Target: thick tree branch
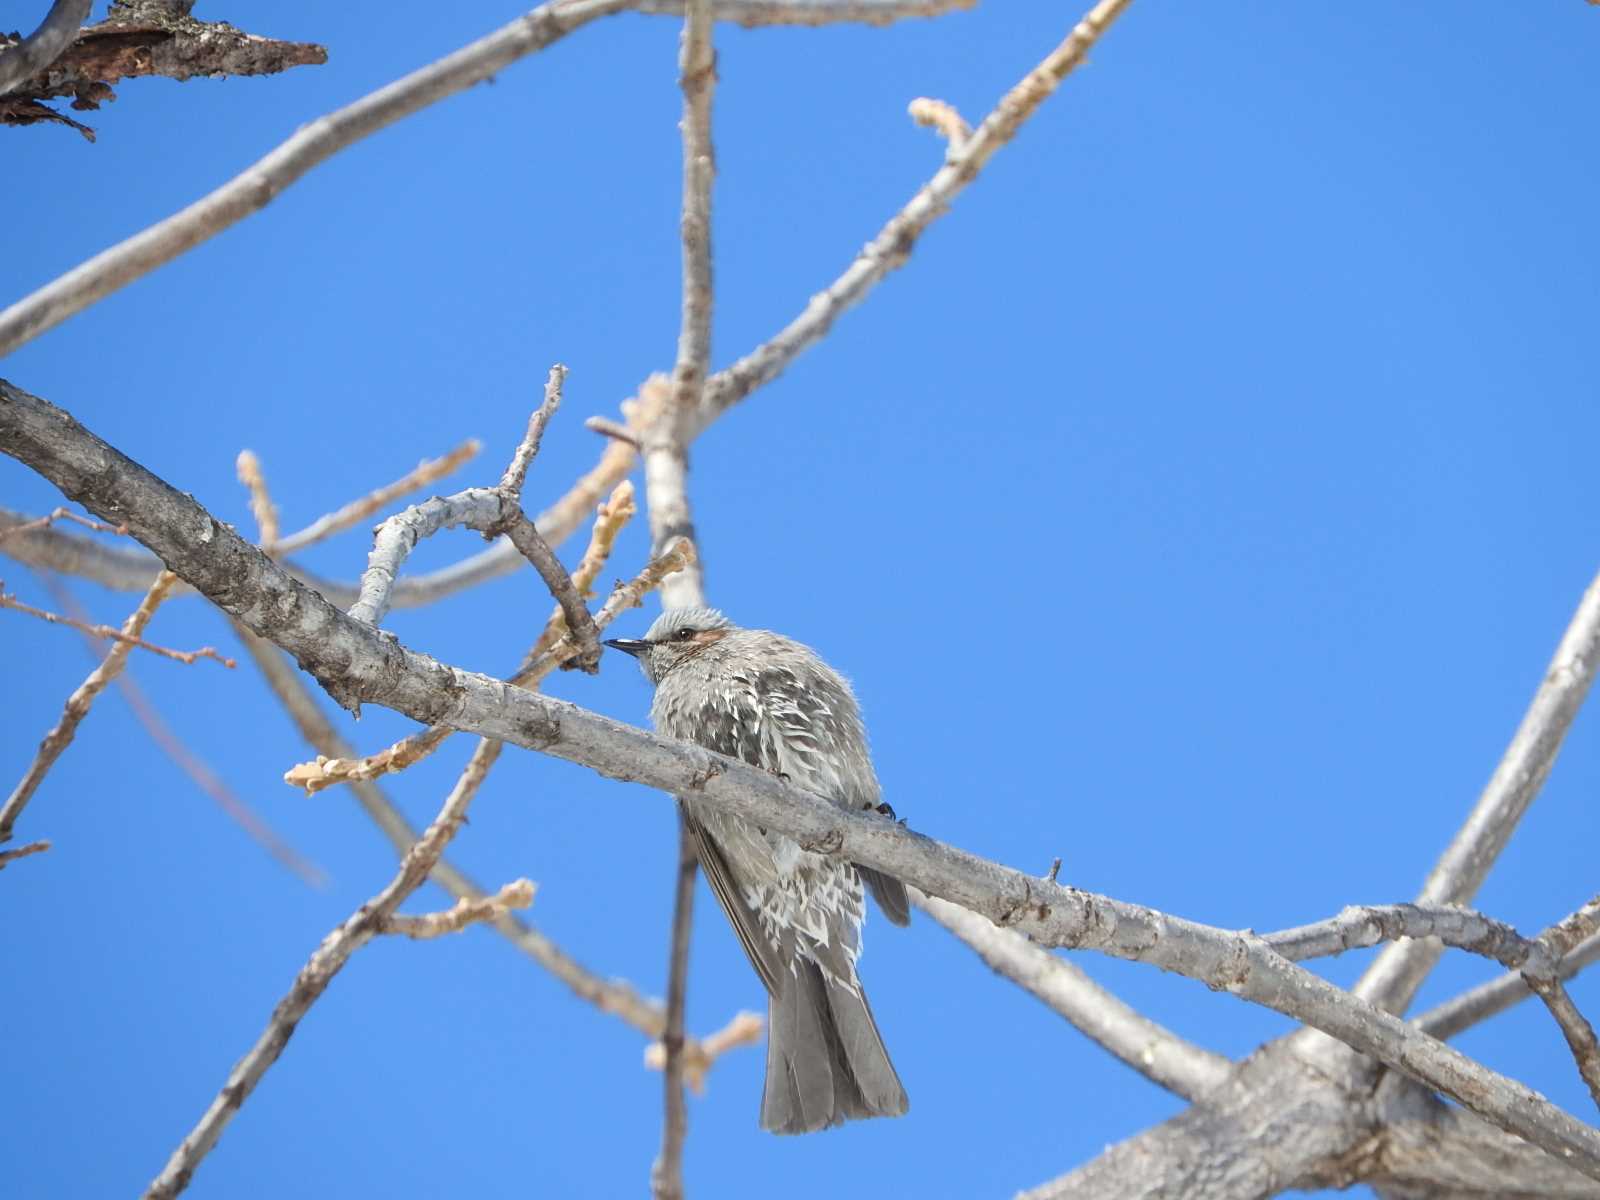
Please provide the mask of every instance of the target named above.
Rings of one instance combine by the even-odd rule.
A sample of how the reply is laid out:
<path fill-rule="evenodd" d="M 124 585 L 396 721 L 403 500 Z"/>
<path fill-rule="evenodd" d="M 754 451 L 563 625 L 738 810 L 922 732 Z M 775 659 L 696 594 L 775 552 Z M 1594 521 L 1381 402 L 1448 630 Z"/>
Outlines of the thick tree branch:
<path fill-rule="evenodd" d="M 588 766 L 605 775 L 683 795 L 796 839 L 803 847 L 865 864 L 1029 935 L 1042 945 L 1095 949 L 1185 975 L 1303 1022 L 1439 1091 L 1595 1178 L 1600 1178 L 1600 1135 L 1522 1085 L 1482 1066 L 1284 959 L 1253 934 L 1219 930 L 1027 876 L 877 818 L 844 812 L 754 767 L 633 728 L 565 703 L 437 662 L 342 614 L 197 504 L 95 437 L 64 412 L 0 380 L 0 448 L 49 478 L 69 497 L 107 521 L 122 525 L 228 613 L 293 654 L 341 703 L 377 703 L 428 723 L 443 723 Z"/>
<path fill-rule="evenodd" d="M 537 52 L 590 21 L 624 10 L 629 0 L 551 0 L 491 34 L 348 105 L 311 122 L 235 178 L 178 213 L 99 254 L 0 313 L 0 357 L 99 300 L 255 212 L 314 167 L 338 151 L 435 102 L 485 80 L 521 57 Z"/>
<path fill-rule="evenodd" d="M 326 63 L 326 50 L 320 45 L 282 41 L 247 33 L 223 22 L 199 22 L 188 15 L 189 4 L 168 0 L 114 0 L 106 20 L 86 28 L 76 28 L 92 5 L 76 0 L 70 7 L 81 11 L 69 31 L 69 40 L 48 65 L 40 64 L 28 77 L 10 83 L 9 94 L 0 95 L 0 125 L 28 125 L 44 121 L 69 125 L 93 142 L 94 131 L 60 113 L 44 102 L 71 96 L 74 110 L 95 109 L 116 96 L 112 86 L 129 77 L 163 76 L 181 81 L 203 76 L 240 76 L 273 74 L 294 66 Z M 0 76 L 5 76 L 12 53 L 0 57 Z M 0 48 L 8 40 L 0 34 Z"/>
<path fill-rule="evenodd" d="M 39 27 L 14 47 L 0 52 L 0 97 L 6 96 L 31 76 L 43 71 L 58 59 L 72 42 L 92 9 L 92 0 L 55 0 Z"/>

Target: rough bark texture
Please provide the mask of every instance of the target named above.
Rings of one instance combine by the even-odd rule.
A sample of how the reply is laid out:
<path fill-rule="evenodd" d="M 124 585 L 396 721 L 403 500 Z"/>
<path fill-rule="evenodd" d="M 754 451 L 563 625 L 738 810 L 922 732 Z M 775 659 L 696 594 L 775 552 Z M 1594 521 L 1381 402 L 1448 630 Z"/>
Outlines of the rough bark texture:
<path fill-rule="evenodd" d="M 122 2 L 113 5 L 107 20 L 83 29 L 51 64 L 24 80 L 0 100 L 0 125 L 26 125 L 48 120 L 72 126 L 93 141 L 93 132 L 43 102 L 70 97 L 73 110 L 96 110 L 103 102 L 117 98 L 112 86 L 129 77 L 160 76 L 183 81 L 199 76 L 240 76 L 273 74 L 298 65 L 319 65 L 328 61 L 325 48 L 317 44 L 282 41 L 250 34 L 224 22 L 202 22 L 188 15 L 184 5 Z M 0 48 L 17 41 L 0 34 Z"/>

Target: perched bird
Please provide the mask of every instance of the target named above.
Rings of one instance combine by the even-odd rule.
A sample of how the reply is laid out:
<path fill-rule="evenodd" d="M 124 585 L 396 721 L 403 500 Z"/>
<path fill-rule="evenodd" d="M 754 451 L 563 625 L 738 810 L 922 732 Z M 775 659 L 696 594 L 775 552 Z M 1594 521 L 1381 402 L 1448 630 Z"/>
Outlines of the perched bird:
<path fill-rule="evenodd" d="M 700 865 L 769 996 L 769 1039 L 760 1126 L 777 1133 L 813 1132 L 854 1118 L 904 1115 L 909 1100 L 888 1057 L 856 971 L 864 915 L 863 882 L 893 923 L 907 925 L 910 911 L 904 884 L 876 871 L 803 849 L 792 839 L 680 796 L 681 809 L 698 842 Z M 738 628 L 715 609 L 693 607 L 665 611 L 640 640 L 611 640 L 605 644 L 634 656 L 655 688 L 652 715 L 657 730 L 758 766 L 847 810 L 891 811 L 882 803 L 857 704 L 847 682 L 807 647 L 773 632 Z"/>

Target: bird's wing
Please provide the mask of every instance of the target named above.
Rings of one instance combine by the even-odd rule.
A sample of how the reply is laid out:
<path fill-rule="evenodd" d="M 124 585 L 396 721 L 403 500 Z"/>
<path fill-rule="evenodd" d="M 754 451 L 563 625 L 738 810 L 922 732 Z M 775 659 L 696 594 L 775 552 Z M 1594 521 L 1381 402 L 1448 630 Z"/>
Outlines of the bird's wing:
<path fill-rule="evenodd" d="M 864 728 L 855 702 L 843 680 L 821 687 L 804 685 L 794 672 L 783 666 L 773 666 L 759 673 L 753 683 L 766 719 L 761 726 L 764 742 L 762 753 L 793 781 L 849 810 L 865 811 L 877 809 L 882 793 L 870 766 Z M 909 900 L 903 883 L 877 869 L 853 864 L 887 920 L 904 927 L 910 922 Z"/>
<path fill-rule="evenodd" d="M 713 893 L 733 928 L 753 967 L 771 995 L 779 993 L 781 976 L 786 966 L 779 947 L 766 936 L 758 919 L 745 899 L 744 890 L 734 875 L 721 849 L 714 838 L 687 805 L 680 805 L 685 822 L 696 838 L 700 864 Z"/>

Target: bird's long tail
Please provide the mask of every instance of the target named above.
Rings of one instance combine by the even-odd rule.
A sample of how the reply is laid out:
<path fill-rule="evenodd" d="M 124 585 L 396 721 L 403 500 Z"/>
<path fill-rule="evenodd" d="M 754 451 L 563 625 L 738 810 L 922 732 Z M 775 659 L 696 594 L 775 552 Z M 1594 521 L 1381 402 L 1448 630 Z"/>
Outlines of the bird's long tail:
<path fill-rule="evenodd" d="M 908 1098 L 890 1061 L 864 994 L 830 981 L 813 962 L 802 960 L 793 973 L 785 973 L 780 992 L 769 998 L 769 1033 L 766 1078 L 760 1118 L 761 1128 L 778 1133 L 808 1133 L 858 1118 L 902 1115 L 908 1110 Z"/>

